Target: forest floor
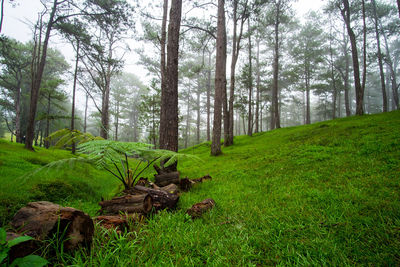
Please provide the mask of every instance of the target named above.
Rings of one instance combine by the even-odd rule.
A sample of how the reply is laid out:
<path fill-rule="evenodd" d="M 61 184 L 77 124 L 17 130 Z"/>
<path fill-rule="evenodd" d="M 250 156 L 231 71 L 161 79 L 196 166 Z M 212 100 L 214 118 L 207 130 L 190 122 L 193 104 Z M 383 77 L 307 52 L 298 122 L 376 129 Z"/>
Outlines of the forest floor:
<path fill-rule="evenodd" d="M 114 232 L 97 231 L 90 251 L 80 250 L 73 255 L 61 254 L 50 260 L 57 265 L 115 266 L 206 265 L 218 266 L 308 265 L 400 265 L 400 111 L 383 114 L 345 118 L 304 126 L 285 128 L 257 134 L 252 137 L 244 136 L 235 137 L 235 146 L 223 148 L 223 156 L 210 157 L 210 143 L 204 143 L 181 152 L 196 154 L 203 161 L 183 160 L 178 167 L 182 177 L 197 178 L 209 173 L 214 179 L 200 184 L 181 196 L 177 211 L 160 213 L 149 218 L 145 224 L 136 227 L 136 232 L 119 235 Z M 0 215 L 5 222 L 17 209 L 33 199 L 45 199 L 82 209 L 93 216 L 98 207 L 97 203 L 101 196 L 108 197 L 117 191 L 117 181 L 105 173 L 84 165 L 37 174 L 28 178 L 20 176 L 55 159 L 71 156 L 65 151 L 39 149 L 36 153 L 24 151 L 22 146 L 0 140 Z M 186 208 L 206 198 L 214 198 L 217 207 L 193 222 L 185 213 Z M 66 189 L 53 194 L 52 187 Z"/>

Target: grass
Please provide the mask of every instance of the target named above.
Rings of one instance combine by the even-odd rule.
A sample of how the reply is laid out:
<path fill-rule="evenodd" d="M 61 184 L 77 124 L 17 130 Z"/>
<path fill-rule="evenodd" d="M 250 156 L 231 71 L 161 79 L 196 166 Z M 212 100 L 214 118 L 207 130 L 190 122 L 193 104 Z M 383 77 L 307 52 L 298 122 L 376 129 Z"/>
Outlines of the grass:
<path fill-rule="evenodd" d="M 209 173 L 214 179 L 197 185 L 189 192 L 181 196 L 178 210 L 172 213 L 162 212 L 149 218 L 147 223 L 139 227 L 134 233 L 116 234 L 97 231 L 93 246 L 90 251 L 81 250 L 72 255 L 52 260 L 55 265 L 102 266 L 122 266 L 133 265 L 146 266 L 193 265 L 228 266 L 311 265 L 383 265 L 387 266 L 400 265 L 400 112 L 346 118 L 304 126 L 287 128 L 256 134 L 252 137 L 243 136 L 235 137 L 235 146 L 223 148 L 223 156 L 210 157 L 210 143 L 204 143 L 182 151 L 194 154 L 201 158 L 202 162 L 187 160 L 178 163 L 182 175 L 194 178 Z M 58 180 L 86 182 L 98 196 L 110 191 L 110 177 L 93 169 L 88 169 L 85 178 L 71 178 L 80 170 L 70 170 L 69 179 L 53 178 Z M 0 166 L 0 175 L 14 191 L 7 195 L 12 196 L 23 189 L 12 179 L 33 168 L 31 162 L 26 160 L 4 169 Z M 206 198 L 213 198 L 217 203 L 216 207 L 200 219 L 192 221 L 183 213 L 188 207 Z M 7 165 L 17 146 L 2 142 L 0 146 L 0 161 Z M 83 209 L 90 212 L 94 199 L 82 199 L 76 196 L 66 201 L 72 204 L 81 201 Z M 40 150 L 42 161 L 65 156 L 65 152 Z M 18 159 L 28 157 L 20 153 L 32 153 L 18 150 Z M 10 152 L 8 156 L 4 156 L 5 151 Z"/>

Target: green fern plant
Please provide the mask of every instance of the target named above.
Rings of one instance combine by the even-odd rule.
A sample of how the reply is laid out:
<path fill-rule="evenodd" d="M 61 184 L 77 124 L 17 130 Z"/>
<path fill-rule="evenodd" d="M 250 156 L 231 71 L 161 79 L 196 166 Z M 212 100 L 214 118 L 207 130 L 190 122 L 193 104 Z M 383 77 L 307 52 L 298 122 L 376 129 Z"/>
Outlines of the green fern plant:
<path fill-rule="evenodd" d="M 94 140 L 97 138 L 87 141 L 82 138 L 77 148 L 78 156 L 72 158 L 55 161 L 48 164 L 43 168 L 50 168 L 63 166 L 67 163 L 71 165 L 77 162 L 85 162 L 95 165 L 97 168 L 105 170 L 120 181 L 126 189 L 132 188 L 139 177 L 143 172 L 155 163 L 163 162 L 165 167 L 175 163 L 178 159 L 185 158 L 198 158 L 193 155 L 177 153 L 172 151 L 167 150 L 153 149 L 152 145 L 134 142 L 123 142 L 108 140 Z M 67 138 L 60 134 L 63 145 L 72 143 Z M 138 160 L 135 166 L 130 166 L 128 158 L 134 158 Z"/>
<path fill-rule="evenodd" d="M 58 148 L 64 148 L 70 146 L 74 144 L 78 145 L 92 140 L 100 140 L 104 139 L 100 137 L 96 137 L 89 133 L 85 133 L 78 130 L 71 130 L 67 128 L 66 128 L 54 132 L 44 139 L 47 141 L 54 143 L 53 147 Z"/>

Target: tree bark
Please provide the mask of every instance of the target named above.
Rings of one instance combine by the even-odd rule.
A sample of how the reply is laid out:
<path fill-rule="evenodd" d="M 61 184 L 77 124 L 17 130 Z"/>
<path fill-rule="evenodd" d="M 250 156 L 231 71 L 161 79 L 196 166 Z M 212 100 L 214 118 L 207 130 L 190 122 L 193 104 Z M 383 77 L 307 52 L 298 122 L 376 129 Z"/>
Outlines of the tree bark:
<path fill-rule="evenodd" d="M 279 63 L 279 31 L 280 19 L 280 15 L 281 9 L 280 11 L 281 0 L 276 3 L 276 10 L 274 26 L 275 41 L 274 46 L 274 53 L 273 76 L 272 94 L 271 105 L 271 119 L 270 126 L 271 130 L 276 128 L 280 128 L 279 104 L 278 99 L 278 93 L 279 89 L 278 85 Z"/>
<path fill-rule="evenodd" d="M 49 135 L 50 125 L 50 118 L 49 118 L 51 110 L 51 95 L 49 91 L 47 99 L 47 109 L 46 120 L 45 137 L 46 139 Z M 45 138 L 45 142 L 44 144 L 46 149 L 48 149 L 50 145 L 49 140 L 48 142 Z"/>
<path fill-rule="evenodd" d="M 53 238 L 54 234 L 63 239 L 64 249 L 67 250 L 71 250 L 77 248 L 81 245 L 89 245 L 91 244 L 94 231 L 94 227 L 92 219 L 82 211 L 67 207 L 62 207 L 53 203 L 45 201 L 41 201 L 37 202 L 31 202 L 25 207 L 20 209 L 15 215 L 10 225 L 15 229 L 18 229 L 19 233 L 23 233 L 42 241 Z"/>
<path fill-rule="evenodd" d="M 101 206 L 101 211 L 107 214 L 120 214 L 120 212 L 133 213 L 141 213 L 146 214 L 150 212 L 152 208 L 153 201 L 150 195 L 146 194 L 139 195 L 127 195 L 120 197 L 113 198 L 112 200 L 102 201 L 98 204 Z"/>
<path fill-rule="evenodd" d="M 348 0 L 343 0 L 344 7 L 341 11 L 342 16 L 345 22 L 347 30 L 350 40 L 352 54 L 353 64 L 353 70 L 355 87 L 356 95 L 356 115 L 363 115 L 364 111 L 363 104 L 364 91 L 360 80 L 360 70 L 358 58 L 358 54 L 356 41 L 356 37 L 352 28 L 351 27 L 350 13 L 350 9 Z"/>
<path fill-rule="evenodd" d="M 380 76 L 381 84 L 382 96 L 382 100 L 383 112 L 387 112 L 388 110 L 387 98 L 386 94 L 385 79 L 384 73 L 383 66 L 382 54 L 380 44 L 380 36 L 378 28 L 378 19 L 376 11 L 376 4 L 375 0 L 371 0 L 372 4 L 373 13 L 374 21 L 375 34 L 377 43 L 377 47 L 378 61 Z M 400 0 L 398 0 L 399 3 Z"/>
<path fill-rule="evenodd" d="M 135 185 L 134 190 L 138 192 L 144 192 L 150 195 L 153 201 L 153 207 L 157 210 L 170 209 L 174 209 L 176 208 L 179 197 L 177 194 L 173 194 L 166 191 L 162 188 L 158 189 L 154 189 L 142 186 L 136 186 Z"/>
<path fill-rule="evenodd" d="M 200 82 L 200 78 L 198 78 L 198 86 L 196 94 L 197 96 L 196 102 L 197 106 L 197 111 L 196 130 L 196 139 L 198 145 L 200 142 L 200 125 L 201 121 L 200 104 L 200 93 L 201 95 L 200 86 L 201 86 Z"/>
<path fill-rule="evenodd" d="M 251 37 L 250 30 L 251 32 L 250 24 L 250 20 L 247 21 L 248 25 L 248 33 L 249 31 L 248 39 L 249 67 L 249 78 L 248 76 L 249 82 L 249 95 L 248 114 L 248 130 L 247 134 L 248 136 L 252 136 L 253 121 L 252 108 L 253 79 L 252 70 L 252 50 Z"/>
<path fill-rule="evenodd" d="M 26 136 L 25 148 L 30 150 L 34 150 L 33 145 L 35 129 L 35 120 L 37 108 L 38 97 L 45 65 L 46 64 L 47 50 L 48 45 L 52 28 L 54 23 L 54 19 L 58 3 L 57 4 L 57 0 L 54 0 L 46 30 L 45 37 L 43 42 L 43 46 L 41 48 L 41 43 L 39 40 L 39 44 L 36 43 L 35 47 L 35 51 L 38 52 L 37 55 L 34 55 L 33 58 L 38 57 L 40 59 L 36 66 L 35 61 L 32 62 L 32 82 L 31 87 L 30 106 L 27 125 Z M 41 34 L 39 39 L 40 40 Z"/>
<path fill-rule="evenodd" d="M 262 132 L 262 127 L 258 127 L 261 125 L 262 125 L 262 117 L 260 121 L 260 89 L 261 91 L 260 85 L 261 83 L 260 78 L 261 80 L 260 73 L 259 53 L 259 50 L 260 40 L 258 37 L 256 41 L 257 45 L 256 64 L 257 71 L 256 76 L 257 74 L 256 85 L 256 100 L 255 119 L 255 131 L 253 132 L 257 133 L 261 130 Z"/>
<path fill-rule="evenodd" d="M 72 104 L 71 111 L 71 124 L 70 129 L 71 131 L 75 130 L 75 100 L 76 88 L 78 69 L 79 60 L 79 56 L 80 42 L 78 38 L 77 40 L 76 53 L 75 68 L 73 84 Z M 76 149 L 76 145 L 75 142 L 72 142 L 72 154 L 75 154 Z"/>
<path fill-rule="evenodd" d="M 168 12 L 168 0 L 164 0 L 163 9 L 163 14 L 161 30 L 161 37 L 160 41 L 161 51 L 161 58 L 160 62 L 161 72 L 161 90 L 162 92 L 166 90 L 166 85 L 167 79 L 166 74 L 167 76 L 166 69 L 166 37 L 167 39 L 166 27 Z"/>
<path fill-rule="evenodd" d="M 111 63 L 107 63 L 107 69 L 105 75 L 105 83 L 104 90 L 102 96 L 101 118 L 101 121 L 100 136 L 105 139 L 108 139 L 109 131 L 109 103 L 110 95 L 111 77 L 112 73 L 111 72 Z M 112 52 L 113 36 L 111 36 L 111 39 L 109 44 L 108 53 L 108 58 L 112 59 L 113 50 Z"/>
<path fill-rule="evenodd" d="M 87 131 L 87 119 L 88 103 L 88 99 L 89 97 L 87 93 L 86 92 L 85 104 L 84 119 L 84 126 L 83 130 L 85 134 Z"/>
<path fill-rule="evenodd" d="M 211 128 L 210 124 L 211 106 L 211 57 L 212 53 L 210 51 L 209 53 L 208 62 L 208 66 L 209 68 L 207 72 L 207 113 L 207 141 L 210 141 L 211 139 Z"/>
<path fill-rule="evenodd" d="M 179 37 L 182 6 L 182 0 L 172 0 L 170 12 L 170 20 L 168 28 L 167 62 L 167 85 L 164 91 L 161 92 L 161 105 L 160 128 L 160 148 L 178 152 L 178 66 L 179 44 Z"/>
<path fill-rule="evenodd" d="M 217 48 L 216 63 L 215 86 L 214 109 L 213 133 L 211 149 L 211 155 L 217 156 L 217 155 L 221 154 L 221 119 L 223 96 L 223 92 L 226 91 L 226 44 L 225 13 L 224 7 L 225 1 L 223 0 L 218 0 L 218 13 L 217 36 Z"/>

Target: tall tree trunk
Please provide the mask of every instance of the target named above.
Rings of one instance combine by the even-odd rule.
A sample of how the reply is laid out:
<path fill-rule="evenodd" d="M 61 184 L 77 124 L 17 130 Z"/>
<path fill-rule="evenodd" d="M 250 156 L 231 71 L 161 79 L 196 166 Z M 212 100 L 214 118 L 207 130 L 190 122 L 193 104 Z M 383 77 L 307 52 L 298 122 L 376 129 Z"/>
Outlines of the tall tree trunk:
<path fill-rule="evenodd" d="M 207 80 L 207 108 L 207 141 L 210 141 L 211 139 L 210 118 L 211 100 L 210 101 L 211 95 L 211 57 L 212 53 L 210 51 L 209 53 L 208 61 Z"/>
<path fill-rule="evenodd" d="M 240 44 L 242 37 L 243 33 L 243 29 L 244 23 L 246 19 L 247 14 L 242 14 L 239 34 L 237 37 L 237 24 L 238 20 L 237 16 L 238 0 L 233 0 L 233 28 L 232 51 L 232 56 L 230 74 L 230 85 L 229 108 L 229 113 L 228 111 L 229 118 L 229 122 L 228 137 L 224 139 L 224 145 L 227 146 L 233 145 L 233 140 L 234 136 L 233 132 L 234 120 L 234 102 L 235 80 L 235 71 L 240 49 Z M 247 0 L 246 0 L 245 5 L 247 11 Z"/>
<path fill-rule="evenodd" d="M 87 92 L 86 94 L 85 103 L 84 119 L 84 126 L 83 130 L 85 134 L 87 131 L 87 118 L 88 104 L 88 100 L 89 96 Z"/>
<path fill-rule="evenodd" d="M 119 120 L 119 103 L 117 100 L 116 107 L 115 122 L 115 135 L 114 140 L 117 141 L 118 141 L 118 136 Z"/>
<path fill-rule="evenodd" d="M 309 81 L 307 77 L 306 80 L 306 119 L 305 124 L 309 124 L 311 123 L 310 110 L 310 94 Z"/>
<path fill-rule="evenodd" d="M 336 107 L 337 91 L 335 78 L 334 71 L 333 51 L 332 46 L 332 41 L 330 37 L 330 44 L 329 48 L 330 52 L 331 74 L 332 90 L 332 119 L 335 119 L 336 117 Z"/>
<path fill-rule="evenodd" d="M 252 67 L 252 51 L 251 38 L 251 34 L 249 34 L 248 37 L 248 43 L 249 63 L 249 78 L 248 76 L 249 82 L 249 96 L 248 115 L 248 131 L 247 135 L 250 136 L 252 136 L 252 115 L 252 96 L 253 86 Z M 250 33 L 251 28 L 250 27 L 250 20 L 248 20 L 248 32 Z"/>
<path fill-rule="evenodd" d="M 49 92 L 47 99 L 48 103 L 47 104 L 46 124 L 45 134 L 45 138 L 47 138 L 49 136 L 50 126 L 50 119 L 51 105 L 51 96 Z M 48 149 L 50 145 L 49 140 L 48 142 L 46 139 L 44 144 L 46 149 Z"/>
<path fill-rule="evenodd" d="M 225 0 L 218 0 L 218 12 L 217 35 L 217 49 L 216 62 L 215 85 L 214 110 L 213 133 L 211 151 L 211 155 L 215 156 L 221 154 L 221 119 L 223 96 L 223 91 L 226 91 L 226 52 L 227 48 L 225 22 L 225 12 L 224 8 Z"/>
<path fill-rule="evenodd" d="M 198 145 L 200 142 L 200 125 L 201 121 L 200 104 L 200 93 L 201 95 L 200 86 L 201 86 L 200 81 L 200 76 L 198 79 L 198 86 L 196 94 L 197 92 L 197 97 L 196 101 L 197 105 L 197 114 L 196 127 L 197 125 L 196 134 L 196 139 Z"/>
<path fill-rule="evenodd" d="M 166 37 L 167 39 L 166 27 L 168 12 L 168 0 L 164 0 L 163 9 L 163 16 L 161 30 L 161 37 L 160 41 L 161 51 L 161 58 L 160 62 L 161 72 L 161 90 L 162 92 L 166 90 L 167 83 L 166 70 L 166 53 L 165 55 L 166 49 Z"/>
<path fill-rule="evenodd" d="M 378 19 L 376 11 L 376 4 L 375 0 L 371 0 L 372 4 L 374 21 L 375 33 L 377 44 L 378 63 L 379 67 L 381 84 L 382 94 L 383 112 L 387 112 L 388 110 L 387 100 L 385 84 L 385 78 L 384 74 L 382 56 L 380 44 L 380 36 L 378 28 Z"/>
<path fill-rule="evenodd" d="M 397 0 L 397 4 L 398 8 L 399 17 L 400 19 L 400 0 Z"/>
<path fill-rule="evenodd" d="M 71 131 L 75 130 L 75 98 L 76 90 L 77 78 L 79 59 L 79 55 L 80 43 L 79 39 L 77 39 L 76 54 L 75 67 L 73 85 L 72 103 L 71 112 L 71 122 L 70 129 Z M 76 149 L 76 145 L 75 142 L 72 142 L 72 154 L 75 154 Z"/>
<path fill-rule="evenodd" d="M 186 148 L 188 147 L 189 131 L 190 126 L 189 122 L 190 112 L 190 94 L 191 96 L 190 84 L 189 84 L 187 96 L 186 101 L 187 110 L 186 111 L 186 121 L 185 138 L 185 143 L 184 147 Z"/>
<path fill-rule="evenodd" d="M 39 45 L 36 41 L 35 47 L 35 51 L 33 56 L 32 69 L 32 82 L 31 86 L 30 107 L 27 124 L 26 137 L 25 148 L 33 151 L 33 142 L 35 131 L 35 120 L 40 87 L 41 85 L 44 68 L 46 63 L 47 51 L 51 31 L 54 23 L 54 19 L 58 3 L 57 4 L 57 0 L 53 0 L 53 6 L 51 10 L 49 20 L 47 24 L 45 36 L 42 46 L 41 44 L 41 33 L 39 39 Z M 40 32 L 42 29 L 42 24 L 40 21 Z M 39 59 L 39 61 L 37 62 L 34 61 Z"/>
<path fill-rule="evenodd" d="M 350 9 L 348 0 L 343 0 L 344 8 L 345 9 L 341 9 L 341 13 L 346 25 L 347 31 L 350 39 L 352 55 L 353 63 L 353 70 L 355 87 L 356 97 L 356 115 L 363 115 L 364 111 L 363 106 L 363 100 L 364 94 L 360 79 L 360 70 L 358 58 L 358 54 L 356 41 L 356 37 L 352 28 L 351 27 L 350 13 Z"/>
<path fill-rule="evenodd" d="M 111 72 L 111 63 L 108 63 L 107 66 L 104 89 L 102 97 L 101 123 L 100 136 L 105 139 L 108 139 L 109 129 L 110 129 L 109 122 L 109 109 L 111 78 L 112 73 Z M 113 52 L 112 50 L 113 36 L 111 36 L 110 43 L 108 49 L 108 58 L 112 59 Z"/>
<path fill-rule="evenodd" d="M 256 63 L 257 71 L 256 90 L 256 101 L 255 120 L 255 131 L 253 132 L 258 133 L 259 131 L 259 125 L 262 124 L 262 117 L 261 120 L 259 119 L 260 107 L 260 71 L 259 54 L 259 50 L 260 40 L 258 37 L 256 41 L 257 45 L 257 50 Z M 260 126 L 262 132 L 262 125 L 261 127 Z"/>
<path fill-rule="evenodd" d="M 278 95 L 278 89 L 279 91 L 278 85 L 279 63 L 279 35 L 280 13 L 280 8 L 281 0 L 276 3 L 276 10 L 274 26 L 275 43 L 274 44 L 274 53 L 273 74 L 273 78 L 271 108 L 271 130 L 276 128 L 280 128 L 279 108 Z"/>
<path fill-rule="evenodd" d="M 170 12 L 170 19 L 168 29 L 167 60 L 167 68 L 166 72 L 167 76 L 167 85 L 164 91 L 161 92 L 161 105 L 160 128 L 160 148 L 178 152 L 178 66 L 179 44 L 179 37 L 182 6 L 182 0 L 172 0 Z"/>
<path fill-rule="evenodd" d="M 346 31 L 346 25 L 344 22 L 343 29 L 343 54 L 345 58 L 345 69 L 343 77 L 344 83 L 344 95 L 345 109 L 346 115 L 347 117 L 351 116 L 350 98 L 349 95 L 349 78 L 350 66 L 350 62 L 349 57 L 347 51 L 348 39 L 345 33 Z"/>

